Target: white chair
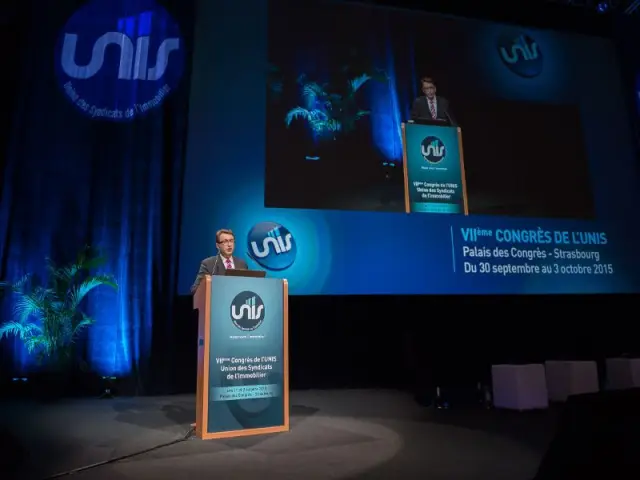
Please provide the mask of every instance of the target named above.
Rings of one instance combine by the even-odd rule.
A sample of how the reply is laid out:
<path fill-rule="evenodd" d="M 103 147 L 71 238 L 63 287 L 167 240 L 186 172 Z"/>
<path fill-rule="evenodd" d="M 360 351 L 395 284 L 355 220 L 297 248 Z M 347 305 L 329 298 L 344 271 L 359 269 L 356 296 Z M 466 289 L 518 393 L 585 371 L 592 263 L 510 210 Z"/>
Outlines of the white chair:
<path fill-rule="evenodd" d="M 510 409 L 519 411 L 548 408 L 548 399 L 545 376 L 545 370 L 543 364 L 528 364 L 524 365 L 492 365 L 493 403 L 496 408 Z"/>
<path fill-rule="evenodd" d="M 545 361 L 545 370 L 549 400 L 555 402 L 565 402 L 570 395 L 576 395 L 590 393 L 595 393 L 599 391 L 599 387 L 597 365 L 595 361 Z"/>
<path fill-rule="evenodd" d="M 612 358 L 606 360 L 607 386 L 607 390 L 620 390 L 640 387 L 640 358 Z"/>

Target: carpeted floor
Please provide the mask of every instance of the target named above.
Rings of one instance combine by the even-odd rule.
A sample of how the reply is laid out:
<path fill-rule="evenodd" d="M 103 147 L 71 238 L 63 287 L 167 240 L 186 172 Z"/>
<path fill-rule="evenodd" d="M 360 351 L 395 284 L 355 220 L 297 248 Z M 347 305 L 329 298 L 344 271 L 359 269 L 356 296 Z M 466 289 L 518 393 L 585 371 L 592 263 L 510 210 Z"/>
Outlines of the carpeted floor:
<path fill-rule="evenodd" d="M 75 480 L 161 479 L 203 478 L 244 479 L 260 478 L 297 479 L 381 479 L 391 478 L 440 480 L 445 479 L 529 480 L 533 477 L 554 431 L 555 411 L 520 413 L 468 409 L 439 411 L 418 406 L 411 397 L 401 392 L 373 390 L 344 390 L 340 391 L 298 391 L 291 394 L 291 431 L 283 434 L 225 440 L 201 441 L 193 438 L 183 441 L 195 416 L 194 396 L 184 396 L 70 400 L 50 405 L 31 404 L 27 402 L 6 402 L 0 405 L 0 432 L 4 432 L 2 451 L 18 465 L 6 478 L 40 479 L 132 454 L 174 441 L 178 443 L 138 455 L 77 472 L 71 477 Z"/>

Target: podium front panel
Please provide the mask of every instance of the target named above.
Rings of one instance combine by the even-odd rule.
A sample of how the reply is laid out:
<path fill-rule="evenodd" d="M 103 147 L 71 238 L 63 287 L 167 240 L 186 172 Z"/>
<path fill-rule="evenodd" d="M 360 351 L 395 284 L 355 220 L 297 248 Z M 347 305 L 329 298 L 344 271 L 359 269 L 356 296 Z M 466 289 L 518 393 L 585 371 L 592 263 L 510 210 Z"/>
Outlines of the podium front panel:
<path fill-rule="evenodd" d="M 209 384 L 207 430 L 208 434 L 244 430 L 264 429 L 284 426 L 287 396 L 285 392 L 284 309 L 284 287 L 282 279 L 275 279 L 213 276 L 211 284 L 211 304 L 209 366 Z"/>
<path fill-rule="evenodd" d="M 467 214 L 466 188 L 461 135 L 461 130 L 457 127 L 434 125 L 426 125 L 411 123 L 402 125 L 403 135 L 404 170 L 405 182 L 405 209 L 407 213 L 434 213 Z"/>

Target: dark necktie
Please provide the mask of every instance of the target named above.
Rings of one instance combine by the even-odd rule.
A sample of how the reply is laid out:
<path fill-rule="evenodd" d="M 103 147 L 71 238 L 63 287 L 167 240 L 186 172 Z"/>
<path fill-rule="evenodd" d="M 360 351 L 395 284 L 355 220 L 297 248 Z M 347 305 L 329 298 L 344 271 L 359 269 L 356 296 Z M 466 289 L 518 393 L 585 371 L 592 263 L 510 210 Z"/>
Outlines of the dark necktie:
<path fill-rule="evenodd" d="M 434 121 L 437 117 L 436 116 L 435 104 L 435 101 L 431 100 L 429 100 L 430 112 Z"/>

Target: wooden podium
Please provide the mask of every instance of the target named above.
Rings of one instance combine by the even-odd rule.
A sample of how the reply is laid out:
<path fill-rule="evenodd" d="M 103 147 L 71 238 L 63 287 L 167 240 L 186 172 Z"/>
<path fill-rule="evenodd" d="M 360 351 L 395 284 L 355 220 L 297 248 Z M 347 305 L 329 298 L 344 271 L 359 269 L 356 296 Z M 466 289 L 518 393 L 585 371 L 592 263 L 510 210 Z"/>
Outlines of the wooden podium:
<path fill-rule="evenodd" d="M 198 348 L 196 414 L 196 436 L 202 440 L 284 432 L 290 429 L 288 334 L 288 284 L 286 280 L 274 278 L 255 278 L 239 276 L 237 272 L 234 276 L 204 276 L 194 296 L 194 308 L 198 310 Z"/>

